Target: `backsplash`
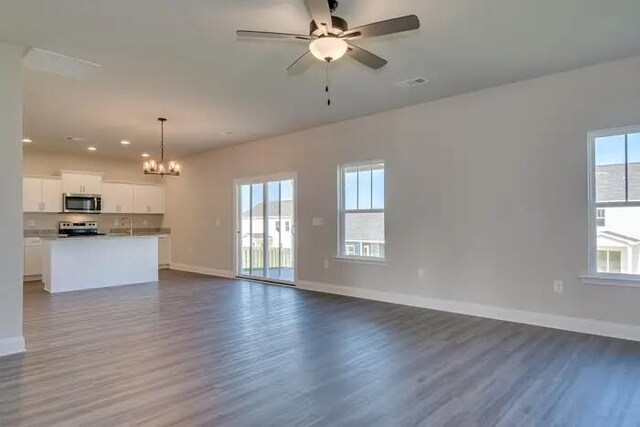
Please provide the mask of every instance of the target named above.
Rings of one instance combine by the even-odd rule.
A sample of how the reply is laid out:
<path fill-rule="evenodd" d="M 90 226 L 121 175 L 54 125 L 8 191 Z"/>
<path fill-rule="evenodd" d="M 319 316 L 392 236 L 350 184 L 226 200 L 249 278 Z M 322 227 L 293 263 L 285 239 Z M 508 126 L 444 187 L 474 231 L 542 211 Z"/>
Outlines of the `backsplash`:
<path fill-rule="evenodd" d="M 32 213 L 23 213 L 24 226 L 24 230 L 58 230 L 58 222 L 65 221 L 75 222 L 90 221 L 97 221 L 102 232 L 109 232 L 114 228 L 121 228 L 121 219 L 127 216 L 133 219 L 133 228 L 156 229 L 162 228 L 163 215 L 151 215 L 137 214 L 133 215 L 115 214 L 99 214 L 95 215 L 81 214 Z"/>

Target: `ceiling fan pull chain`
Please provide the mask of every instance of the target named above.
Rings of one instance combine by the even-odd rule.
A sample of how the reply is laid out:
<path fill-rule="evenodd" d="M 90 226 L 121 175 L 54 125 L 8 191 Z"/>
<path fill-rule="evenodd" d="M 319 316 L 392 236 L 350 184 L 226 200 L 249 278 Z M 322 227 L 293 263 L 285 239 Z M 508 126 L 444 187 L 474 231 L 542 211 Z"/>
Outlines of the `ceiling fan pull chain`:
<path fill-rule="evenodd" d="M 331 102 L 329 90 L 329 79 L 328 75 L 329 69 L 330 60 L 327 60 L 326 64 L 325 73 L 325 80 L 326 84 L 325 87 L 325 91 L 327 95 L 327 105 L 330 106 L 331 104 Z"/>

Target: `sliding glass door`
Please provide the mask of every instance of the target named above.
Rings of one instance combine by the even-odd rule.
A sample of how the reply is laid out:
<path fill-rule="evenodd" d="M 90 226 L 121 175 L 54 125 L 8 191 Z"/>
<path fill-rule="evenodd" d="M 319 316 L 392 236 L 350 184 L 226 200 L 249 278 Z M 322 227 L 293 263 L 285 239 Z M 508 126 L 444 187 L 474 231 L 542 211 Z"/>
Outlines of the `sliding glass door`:
<path fill-rule="evenodd" d="M 288 175 L 272 179 L 254 179 L 240 180 L 236 182 L 237 202 L 237 275 L 241 277 L 256 278 L 278 282 L 293 283 L 295 278 L 295 177 Z"/>

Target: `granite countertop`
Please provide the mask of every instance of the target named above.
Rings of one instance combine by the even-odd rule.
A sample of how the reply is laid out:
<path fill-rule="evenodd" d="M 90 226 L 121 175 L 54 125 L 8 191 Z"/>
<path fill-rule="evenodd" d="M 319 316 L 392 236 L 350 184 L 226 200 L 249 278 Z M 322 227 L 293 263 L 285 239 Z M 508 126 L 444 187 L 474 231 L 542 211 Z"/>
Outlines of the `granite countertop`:
<path fill-rule="evenodd" d="M 69 237 L 60 237 L 58 230 L 52 229 L 25 229 L 23 235 L 25 237 L 56 238 L 65 239 Z M 167 228 L 134 228 L 134 237 L 156 236 L 161 237 L 171 235 L 171 229 Z M 119 228 L 111 228 L 113 229 L 102 231 L 108 234 L 101 236 L 94 236 L 97 237 L 129 237 L 129 229 Z"/>
<path fill-rule="evenodd" d="M 64 235 L 44 236 L 40 237 L 41 239 L 46 240 L 62 241 L 89 240 L 119 239 L 132 239 L 155 238 L 167 236 L 164 234 L 143 234 L 130 236 L 129 234 L 116 233 L 114 234 L 97 235 L 89 236 L 68 236 Z"/>

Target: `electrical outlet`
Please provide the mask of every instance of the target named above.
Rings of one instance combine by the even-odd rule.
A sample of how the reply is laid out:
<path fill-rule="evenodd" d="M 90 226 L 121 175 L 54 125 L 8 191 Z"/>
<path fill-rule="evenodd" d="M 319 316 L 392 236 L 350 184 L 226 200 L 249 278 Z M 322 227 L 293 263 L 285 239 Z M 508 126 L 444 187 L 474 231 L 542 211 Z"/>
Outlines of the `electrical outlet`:
<path fill-rule="evenodd" d="M 31 227 L 35 227 L 36 225 L 36 224 L 35 220 L 32 219 L 28 221 L 28 226 Z"/>
<path fill-rule="evenodd" d="M 143 226 L 147 226 L 148 224 L 148 220 L 144 219 L 146 220 L 143 220 Z"/>
<path fill-rule="evenodd" d="M 424 279 L 425 277 L 425 269 L 423 268 L 419 268 L 418 271 L 418 278 L 420 279 Z"/>
<path fill-rule="evenodd" d="M 216 218 L 215 224 L 216 226 L 220 226 L 220 219 L 218 218 Z"/>
<path fill-rule="evenodd" d="M 329 269 L 329 260 L 325 260 L 324 263 L 324 269 Z"/>
<path fill-rule="evenodd" d="M 553 288 L 555 293 L 559 294 L 563 294 L 563 281 L 559 280 L 555 280 L 553 283 Z"/>

